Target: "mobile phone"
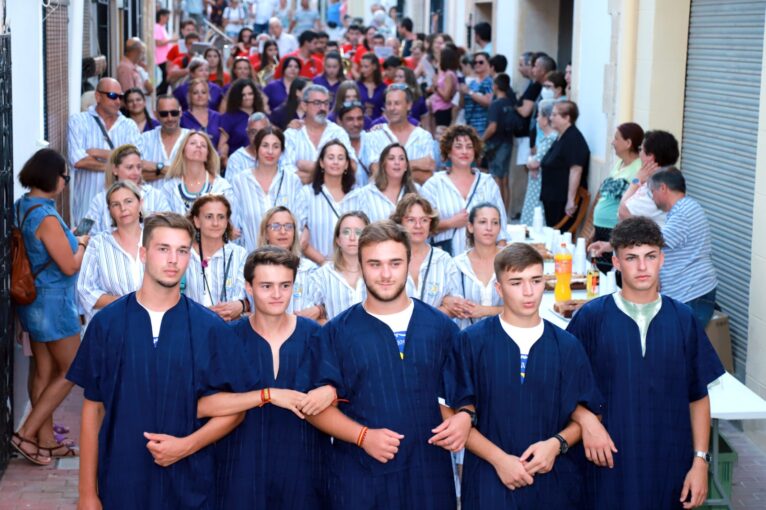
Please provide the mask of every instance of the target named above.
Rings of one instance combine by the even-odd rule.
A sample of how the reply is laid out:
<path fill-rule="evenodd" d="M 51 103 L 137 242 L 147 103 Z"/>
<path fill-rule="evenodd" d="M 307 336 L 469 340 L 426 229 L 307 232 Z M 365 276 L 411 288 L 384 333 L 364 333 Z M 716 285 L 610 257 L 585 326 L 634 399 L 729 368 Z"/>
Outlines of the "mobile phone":
<path fill-rule="evenodd" d="M 83 218 L 78 225 L 74 233 L 76 237 L 82 236 L 88 234 L 92 228 L 94 224 L 94 220 L 87 218 Z"/>

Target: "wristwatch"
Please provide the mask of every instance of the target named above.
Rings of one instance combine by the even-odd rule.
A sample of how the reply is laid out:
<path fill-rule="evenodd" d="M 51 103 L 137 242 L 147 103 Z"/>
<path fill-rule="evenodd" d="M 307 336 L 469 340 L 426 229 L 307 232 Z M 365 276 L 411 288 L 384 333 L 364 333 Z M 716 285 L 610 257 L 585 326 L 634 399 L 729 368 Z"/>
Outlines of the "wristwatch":
<path fill-rule="evenodd" d="M 159 176 L 162 174 L 162 170 L 164 169 L 165 165 L 164 163 L 160 162 L 158 163 L 156 163 L 156 175 Z"/>
<path fill-rule="evenodd" d="M 475 412 L 467 408 L 462 408 L 457 411 L 458 413 L 462 412 L 468 414 L 471 418 L 471 426 L 475 428 L 477 425 L 478 419 L 477 421 L 477 416 Z"/>
<path fill-rule="evenodd" d="M 711 461 L 711 456 L 709 452 L 699 451 L 695 451 L 694 454 L 695 458 L 698 457 L 702 459 L 707 463 L 709 464 Z"/>
<path fill-rule="evenodd" d="M 567 442 L 560 434 L 557 434 L 553 437 L 558 440 L 560 444 L 560 454 L 563 455 L 567 453 L 569 449 L 569 446 Z"/>

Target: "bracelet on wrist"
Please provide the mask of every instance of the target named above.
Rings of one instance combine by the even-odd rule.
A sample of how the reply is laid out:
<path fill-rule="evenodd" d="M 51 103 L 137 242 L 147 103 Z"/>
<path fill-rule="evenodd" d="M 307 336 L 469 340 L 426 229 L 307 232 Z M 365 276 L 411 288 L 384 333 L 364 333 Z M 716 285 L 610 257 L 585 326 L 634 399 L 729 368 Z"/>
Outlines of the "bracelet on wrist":
<path fill-rule="evenodd" d="M 368 431 L 368 427 L 364 426 L 360 431 L 357 440 L 356 445 L 361 448 L 366 437 L 366 435 Z"/>
<path fill-rule="evenodd" d="M 78 241 L 78 245 L 83 247 L 83 249 L 87 249 L 87 245 L 85 243 L 79 242 Z"/>
<path fill-rule="evenodd" d="M 261 403 L 259 407 L 262 407 L 267 404 L 271 402 L 270 389 L 268 388 L 263 388 L 260 393 L 261 401 Z"/>

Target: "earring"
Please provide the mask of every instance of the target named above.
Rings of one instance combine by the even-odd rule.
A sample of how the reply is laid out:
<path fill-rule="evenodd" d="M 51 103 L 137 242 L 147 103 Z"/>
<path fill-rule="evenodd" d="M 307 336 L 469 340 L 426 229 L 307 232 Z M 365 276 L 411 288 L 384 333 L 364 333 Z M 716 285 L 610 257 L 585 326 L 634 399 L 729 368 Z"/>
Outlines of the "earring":
<path fill-rule="evenodd" d="M 143 213 L 141 210 L 139 213 L 139 222 L 142 223 L 143 223 L 144 217 L 143 218 Z"/>
<path fill-rule="evenodd" d="M 223 239 L 223 240 L 225 244 L 229 242 L 229 237 L 228 232 L 224 232 Z"/>

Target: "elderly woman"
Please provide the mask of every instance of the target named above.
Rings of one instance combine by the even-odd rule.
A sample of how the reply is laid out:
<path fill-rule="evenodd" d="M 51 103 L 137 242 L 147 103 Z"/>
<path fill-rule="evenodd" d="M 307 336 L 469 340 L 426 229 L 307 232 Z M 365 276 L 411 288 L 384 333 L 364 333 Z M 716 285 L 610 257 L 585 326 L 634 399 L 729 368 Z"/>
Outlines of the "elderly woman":
<path fill-rule="evenodd" d="M 542 205 L 540 198 L 541 186 L 540 163 L 550 149 L 557 138 L 558 134 L 551 125 L 551 118 L 555 102 L 551 100 L 544 100 L 539 103 L 536 121 L 541 134 L 536 137 L 535 148 L 535 154 L 529 158 L 527 165 L 528 171 L 527 187 L 524 201 L 522 209 L 521 223 L 527 225 L 532 225 L 533 221 L 535 208 Z"/>
<path fill-rule="evenodd" d="M 571 225 L 577 212 L 578 206 L 574 201 L 579 187 L 586 186 L 590 156 L 590 151 L 583 135 L 575 125 L 579 112 L 576 103 L 569 101 L 556 102 L 551 116 L 551 125 L 559 135 L 541 162 L 542 175 L 541 198 L 544 208 L 546 224 L 550 226 L 557 225 L 566 219 L 560 230 L 567 230 Z"/>
<path fill-rule="evenodd" d="M 208 61 L 200 57 L 194 57 L 189 64 L 189 72 L 190 70 L 189 79 L 173 90 L 173 94 L 178 100 L 183 110 L 189 110 L 189 103 L 187 100 L 191 83 L 195 79 L 201 79 L 208 83 L 209 87 L 209 91 L 208 104 L 210 109 L 217 110 L 223 97 L 223 91 L 221 87 L 215 83 L 209 82 L 210 72 Z"/>

